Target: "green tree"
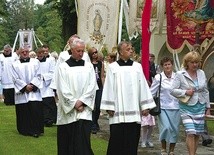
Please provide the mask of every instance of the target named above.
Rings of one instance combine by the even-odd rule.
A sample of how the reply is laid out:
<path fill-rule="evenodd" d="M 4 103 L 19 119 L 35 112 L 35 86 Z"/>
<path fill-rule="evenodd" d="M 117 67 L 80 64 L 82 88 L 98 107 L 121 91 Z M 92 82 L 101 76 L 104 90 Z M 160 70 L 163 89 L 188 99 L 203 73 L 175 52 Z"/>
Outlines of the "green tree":
<path fill-rule="evenodd" d="M 9 43 L 9 39 L 6 32 L 7 32 L 7 27 L 5 26 L 6 22 L 7 13 L 6 8 L 6 0 L 0 0 L 0 38 L 1 36 L 0 43 L 0 50 L 2 49 L 5 44 Z"/>
<path fill-rule="evenodd" d="M 57 51 L 61 51 L 62 50 L 64 45 L 62 37 L 62 21 L 56 9 L 53 9 L 53 5 L 52 4 L 40 5 L 36 5 L 34 4 L 34 0 L 12 0 L 8 1 L 4 0 L 0 0 L 0 13 L 0 33 L 1 35 L 0 46 L 2 46 L 6 43 L 10 43 L 11 45 L 14 43 L 16 35 L 20 28 L 21 29 L 34 29 L 36 36 L 45 44 L 49 44 L 50 48 Z M 17 43 L 17 48 L 18 46 L 18 41 Z"/>
<path fill-rule="evenodd" d="M 62 23 L 62 34 L 64 42 L 65 43 L 66 43 L 68 39 L 72 34 L 76 34 L 77 32 L 77 16 L 75 6 L 75 0 L 60 0 L 58 3 L 58 0 L 46 0 L 46 3 L 44 4 L 48 4 L 52 3 L 54 4 L 53 7 L 58 10 L 60 17 L 61 15 Z"/>
<path fill-rule="evenodd" d="M 62 35 L 62 21 L 56 9 L 52 9 L 54 8 L 51 5 L 37 6 L 38 8 L 35 12 L 35 20 L 36 18 L 34 25 L 35 23 L 34 29 L 35 27 L 35 32 L 38 37 L 43 43 L 43 44 L 47 44 L 50 46 L 51 50 L 59 52 L 60 51 L 64 48 L 65 43 L 63 42 Z"/>
<path fill-rule="evenodd" d="M 34 1 L 32 0 L 11 0 L 7 2 L 6 1 L 7 12 L 7 16 L 5 24 L 5 27 L 7 27 L 7 31 L 6 32 L 8 37 L 11 44 L 13 43 L 17 33 L 19 29 L 22 29 L 33 28 L 34 14 Z"/>

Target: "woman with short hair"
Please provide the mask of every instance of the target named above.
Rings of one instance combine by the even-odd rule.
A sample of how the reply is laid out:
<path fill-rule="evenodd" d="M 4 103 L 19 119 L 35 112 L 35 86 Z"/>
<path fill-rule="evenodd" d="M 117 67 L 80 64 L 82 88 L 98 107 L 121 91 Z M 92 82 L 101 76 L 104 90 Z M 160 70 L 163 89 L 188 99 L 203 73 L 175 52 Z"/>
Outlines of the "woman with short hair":
<path fill-rule="evenodd" d="M 204 133 L 204 117 L 205 113 L 209 116 L 210 112 L 210 109 L 209 92 L 207 88 L 207 79 L 205 74 L 203 70 L 200 69 L 200 67 L 201 57 L 199 53 L 195 51 L 191 51 L 184 56 L 183 61 L 183 67 L 184 67 L 181 71 L 177 72 L 175 79 L 172 85 L 172 89 L 171 94 L 176 97 L 179 98 L 184 98 L 189 97 L 190 99 L 185 103 L 181 100 L 180 99 L 179 104 L 181 115 L 182 121 L 184 125 L 186 134 L 186 142 L 189 154 L 190 155 L 195 155 L 197 150 L 199 140 L 199 136 Z M 207 108 L 206 112 L 205 111 Z"/>
<path fill-rule="evenodd" d="M 176 143 L 178 139 L 179 132 L 180 118 L 180 114 L 179 109 L 178 100 L 170 94 L 173 81 L 175 77 L 175 73 L 173 71 L 173 61 L 172 59 L 168 57 L 164 57 L 161 61 L 161 65 L 163 69 L 161 73 L 156 75 L 153 80 L 150 90 L 151 90 L 153 97 L 158 91 L 160 83 L 160 79 L 161 79 L 160 98 L 161 110 L 161 114 L 159 114 L 157 118 L 158 118 L 159 135 L 159 139 L 161 142 L 161 155 L 168 155 L 167 150 L 167 143 L 169 143 L 169 155 L 174 155 L 174 150 Z"/>

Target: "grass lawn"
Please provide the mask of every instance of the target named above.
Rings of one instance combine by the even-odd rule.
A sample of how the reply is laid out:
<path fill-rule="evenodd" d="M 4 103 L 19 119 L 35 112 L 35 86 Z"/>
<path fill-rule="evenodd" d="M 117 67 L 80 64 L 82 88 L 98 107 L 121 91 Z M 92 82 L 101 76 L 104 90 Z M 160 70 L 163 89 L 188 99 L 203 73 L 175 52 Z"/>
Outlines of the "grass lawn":
<path fill-rule="evenodd" d="M 208 123 L 208 127 L 209 133 L 210 135 L 214 135 L 214 121 L 207 121 Z"/>
<path fill-rule="evenodd" d="M 56 155 L 57 153 L 56 138 L 56 127 L 46 128 L 45 126 L 45 132 L 44 136 L 40 136 L 39 138 L 30 137 L 28 136 L 24 136 L 20 135 L 16 129 L 16 125 L 15 108 L 14 106 L 6 106 L 2 103 L 0 103 L 0 155 Z M 107 144 L 108 142 L 93 135 L 92 136 L 91 141 L 93 150 L 95 155 L 104 155 L 106 154 Z"/>

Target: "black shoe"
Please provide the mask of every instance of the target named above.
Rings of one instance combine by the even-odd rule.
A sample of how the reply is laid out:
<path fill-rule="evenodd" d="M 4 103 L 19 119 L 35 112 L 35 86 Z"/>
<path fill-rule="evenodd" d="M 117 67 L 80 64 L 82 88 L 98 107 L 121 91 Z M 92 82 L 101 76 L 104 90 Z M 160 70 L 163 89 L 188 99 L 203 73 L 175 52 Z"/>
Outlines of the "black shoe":
<path fill-rule="evenodd" d="M 207 140 L 203 140 L 202 144 L 203 146 L 207 146 L 207 145 L 212 143 L 212 139 L 205 139 Z"/>
<path fill-rule="evenodd" d="M 207 139 L 206 142 L 207 140 L 207 144 L 211 144 L 212 143 L 212 139 Z"/>
<path fill-rule="evenodd" d="M 96 129 L 92 129 L 91 132 L 93 134 L 97 134 L 97 130 Z"/>
<path fill-rule="evenodd" d="M 53 125 L 53 121 L 47 121 L 49 122 L 45 123 L 45 127 L 52 127 Z"/>
<path fill-rule="evenodd" d="M 207 146 L 207 142 L 208 141 L 204 140 L 203 139 L 202 146 Z"/>
<path fill-rule="evenodd" d="M 38 138 L 40 136 L 38 134 L 34 134 L 32 135 L 34 138 Z"/>
<path fill-rule="evenodd" d="M 96 126 L 97 126 L 96 129 L 98 131 L 100 131 L 100 127 L 98 123 Z"/>

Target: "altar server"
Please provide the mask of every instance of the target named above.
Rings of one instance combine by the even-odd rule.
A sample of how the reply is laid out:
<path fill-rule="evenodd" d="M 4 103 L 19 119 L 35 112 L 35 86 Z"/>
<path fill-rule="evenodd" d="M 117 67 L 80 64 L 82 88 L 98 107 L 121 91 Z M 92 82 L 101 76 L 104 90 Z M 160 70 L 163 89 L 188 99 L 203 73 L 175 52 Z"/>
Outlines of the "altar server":
<path fill-rule="evenodd" d="M 135 62 L 130 59 L 133 53 L 133 49 L 131 43 L 124 41 L 118 44 L 118 51 L 120 56 L 119 60 L 110 64 L 109 65 L 107 72 L 103 90 L 103 94 L 101 104 L 101 109 L 106 110 L 109 115 L 110 133 L 110 137 L 108 146 L 107 155 L 119 155 L 117 154 L 126 155 L 137 155 L 137 152 L 140 135 L 141 125 L 141 114 L 148 115 L 149 109 L 153 108 L 156 106 L 143 73 L 142 67 L 139 63 Z"/>
<path fill-rule="evenodd" d="M 46 127 L 50 127 L 54 124 L 56 123 L 57 108 L 56 106 L 55 95 L 53 89 L 50 88 L 50 84 L 52 80 L 54 72 L 55 66 L 55 65 L 52 60 L 52 59 L 45 57 L 45 54 L 43 49 L 41 48 L 37 50 L 37 58 L 40 62 L 41 70 L 41 74 L 43 82 L 43 86 L 41 89 L 40 88 L 43 101 L 42 100 L 44 119 L 44 124 Z"/>
<path fill-rule="evenodd" d="M 4 50 L 2 54 L 0 54 L 0 80 L 2 85 L 3 91 L 3 95 L 4 103 L 7 105 L 14 105 L 15 103 L 14 97 L 15 93 L 14 90 L 14 86 L 11 74 L 12 64 L 12 63 L 18 59 L 19 59 L 17 54 L 14 52 L 12 52 L 11 46 L 8 44 L 4 46 Z"/>
<path fill-rule="evenodd" d="M 57 111 L 57 137 L 58 155 L 63 155 L 67 154 L 72 155 L 93 155 L 93 152 L 91 148 L 90 137 L 92 115 L 92 111 L 94 107 L 94 100 L 97 88 L 96 78 L 93 66 L 92 64 L 83 60 L 82 59 L 85 47 L 85 43 L 80 39 L 75 39 L 71 44 L 71 48 L 72 56 L 67 60 L 59 65 L 57 77 L 58 79 L 56 84 L 57 88 L 57 92 L 59 99 Z"/>
<path fill-rule="evenodd" d="M 20 55 L 20 60 L 15 61 L 12 65 L 12 77 L 14 82 L 15 90 L 15 107 L 16 111 L 17 129 L 20 134 L 28 136 L 38 137 L 42 134 L 44 133 L 43 119 L 42 106 L 42 97 L 40 91 L 41 86 L 42 88 L 42 80 L 41 75 L 40 64 L 39 60 L 38 60 L 34 58 L 29 58 L 29 49 L 27 48 L 21 48 L 19 49 Z"/>

